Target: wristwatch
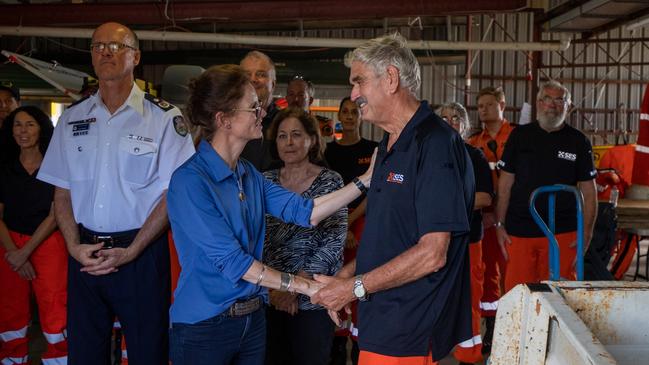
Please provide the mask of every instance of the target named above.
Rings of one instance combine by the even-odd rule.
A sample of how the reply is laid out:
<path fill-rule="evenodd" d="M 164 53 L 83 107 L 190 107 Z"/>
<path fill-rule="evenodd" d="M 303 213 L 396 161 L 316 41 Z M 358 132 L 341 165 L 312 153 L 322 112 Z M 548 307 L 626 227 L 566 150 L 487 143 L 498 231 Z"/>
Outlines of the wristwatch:
<path fill-rule="evenodd" d="M 368 294 L 366 288 L 364 287 L 362 275 L 357 275 L 355 278 L 354 284 L 353 291 L 354 296 L 360 301 L 367 301 L 368 299 Z"/>
<path fill-rule="evenodd" d="M 503 222 L 498 221 L 498 223 L 497 221 L 494 225 L 495 228 L 503 227 L 504 228 L 505 226 Z"/>

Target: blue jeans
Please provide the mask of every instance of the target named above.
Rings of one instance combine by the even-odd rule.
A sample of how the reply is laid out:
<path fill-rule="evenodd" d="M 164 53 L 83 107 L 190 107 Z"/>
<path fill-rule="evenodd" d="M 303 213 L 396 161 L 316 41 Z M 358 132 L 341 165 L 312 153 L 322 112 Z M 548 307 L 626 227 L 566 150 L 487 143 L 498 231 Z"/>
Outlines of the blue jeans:
<path fill-rule="evenodd" d="M 222 314 L 193 324 L 173 323 L 170 329 L 170 359 L 174 365 L 263 365 L 265 356 L 266 330 L 265 310 L 262 308 L 246 316 L 236 317 L 230 317 Z"/>

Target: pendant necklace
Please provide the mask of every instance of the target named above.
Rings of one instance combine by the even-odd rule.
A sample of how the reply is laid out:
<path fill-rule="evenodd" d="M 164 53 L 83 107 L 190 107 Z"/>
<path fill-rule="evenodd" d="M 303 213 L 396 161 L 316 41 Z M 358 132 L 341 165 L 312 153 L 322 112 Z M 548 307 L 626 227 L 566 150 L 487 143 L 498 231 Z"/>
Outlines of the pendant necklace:
<path fill-rule="evenodd" d="M 242 178 L 240 173 L 238 164 L 237 163 L 236 169 L 237 181 L 239 193 L 238 194 L 240 201 L 244 201 L 245 197 L 244 191 L 243 189 Z"/>

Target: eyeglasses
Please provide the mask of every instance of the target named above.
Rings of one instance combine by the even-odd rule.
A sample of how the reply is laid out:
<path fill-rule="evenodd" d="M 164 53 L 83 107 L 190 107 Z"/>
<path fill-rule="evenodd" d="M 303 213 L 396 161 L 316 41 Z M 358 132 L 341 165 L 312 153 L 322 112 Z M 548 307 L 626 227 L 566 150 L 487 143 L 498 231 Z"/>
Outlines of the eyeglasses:
<path fill-rule="evenodd" d="M 123 43 L 117 42 L 110 42 L 106 43 L 100 42 L 95 42 L 90 45 L 90 50 L 96 53 L 101 53 L 107 48 L 110 53 L 114 54 L 120 51 L 125 48 L 128 48 L 133 50 L 137 50 L 137 48 L 131 46 Z"/>
<path fill-rule="evenodd" d="M 254 112 L 255 114 L 256 119 L 257 119 L 261 118 L 262 112 L 262 108 L 260 104 L 258 103 L 256 103 L 254 107 L 250 108 L 233 108 L 232 111 L 237 111 Z"/>
<path fill-rule="evenodd" d="M 458 116 L 456 115 L 454 115 L 449 118 L 445 116 L 440 117 L 447 122 L 449 122 L 454 125 L 458 125 L 461 124 L 462 119 Z"/>
<path fill-rule="evenodd" d="M 547 95 L 540 99 L 540 100 L 546 104 L 553 104 L 557 106 L 563 106 L 566 102 L 566 100 L 562 97 L 553 98 Z"/>

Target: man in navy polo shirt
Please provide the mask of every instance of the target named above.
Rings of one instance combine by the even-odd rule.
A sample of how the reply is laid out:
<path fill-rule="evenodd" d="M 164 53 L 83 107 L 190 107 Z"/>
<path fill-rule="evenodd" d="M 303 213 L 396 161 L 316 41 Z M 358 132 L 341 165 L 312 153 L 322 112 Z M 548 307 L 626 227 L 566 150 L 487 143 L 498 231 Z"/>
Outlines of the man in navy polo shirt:
<path fill-rule="evenodd" d="M 467 251 L 474 194 L 474 178 L 470 160 L 460 135 L 433 113 L 426 101 L 419 101 L 417 97 L 421 81 L 418 62 L 402 36 L 394 34 L 371 40 L 353 51 L 348 64 L 351 68 L 350 81 L 353 86 L 351 97 L 360 107 L 363 119 L 380 127 L 387 132 L 379 147 L 368 197 L 366 223 L 356 260 L 349 263 L 334 277 L 316 276 L 316 280 L 327 283 L 311 300 L 326 306 L 336 321 L 334 312 L 354 300 L 359 299 L 359 326 L 360 365 L 429 364 L 446 356 L 454 345 L 471 337 L 469 262 Z"/>
<path fill-rule="evenodd" d="M 536 188 L 547 185 L 562 184 L 577 186 L 583 195 L 584 233 L 584 253 L 589 245 L 597 212 L 597 201 L 595 183 L 596 171 L 594 167 L 591 143 L 583 133 L 564 123 L 571 100 L 570 92 L 561 83 L 550 81 L 541 86 L 537 98 L 537 122 L 518 127 L 511 132 L 499 164 L 501 172 L 498 184 L 496 211 L 496 232 L 503 255 L 508 261 L 505 282 L 506 291 L 521 283 L 536 282 L 548 279 L 548 241 L 529 213 L 529 197 Z M 565 278 L 574 279 L 574 269 L 576 229 L 576 211 L 574 198 L 571 193 L 561 192 L 557 194 L 555 215 L 556 221 L 555 230 L 560 252 L 560 275 Z M 547 222 L 547 195 L 541 195 L 536 202 L 536 209 Z"/>

